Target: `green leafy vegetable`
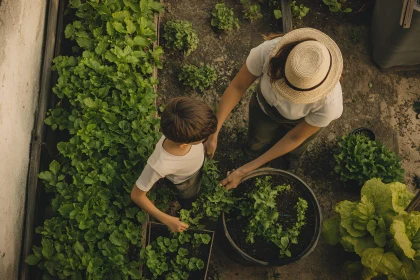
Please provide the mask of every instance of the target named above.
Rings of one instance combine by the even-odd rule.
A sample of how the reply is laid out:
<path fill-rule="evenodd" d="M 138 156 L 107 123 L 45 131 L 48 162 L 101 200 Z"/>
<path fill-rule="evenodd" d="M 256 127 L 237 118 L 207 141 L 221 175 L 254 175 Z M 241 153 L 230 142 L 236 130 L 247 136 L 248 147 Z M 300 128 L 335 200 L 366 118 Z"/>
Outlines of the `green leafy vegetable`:
<path fill-rule="evenodd" d="M 202 67 L 198 67 L 194 65 L 184 65 L 178 77 L 181 82 L 186 86 L 188 86 L 196 90 L 203 91 L 207 88 L 211 87 L 217 79 L 215 68 L 209 65 L 206 65 Z"/>
<path fill-rule="evenodd" d="M 226 3 L 218 3 L 213 10 L 211 14 L 212 14 L 211 25 L 215 27 L 219 30 L 230 31 L 234 28 L 239 28 L 239 22 L 238 18 L 236 18 L 234 14 L 233 9 L 229 8 L 224 4 Z"/>
<path fill-rule="evenodd" d="M 349 135 L 338 138 L 338 148 L 334 155 L 336 163 L 335 172 L 339 174 L 342 181 L 355 180 L 361 185 L 366 181 L 372 178 L 378 178 L 387 183 L 397 181 L 403 181 L 404 171 L 401 167 L 400 163 L 401 159 L 394 153 L 381 144 L 366 137 L 361 135 Z"/>
<path fill-rule="evenodd" d="M 386 184 L 376 178 L 366 182 L 361 191 L 361 200 L 356 202 L 342 201 L 336 205 L 335 211 L 339 214 L 323 222 L 322 237 L 328 243 L 334 245 L 339 242 L 346 251 L 354 252 L 360 256 L 363 267 L 363 279 L 386 275 L 390 279 L 416 279 L 420 273 L 420 268 L 416 257 L 420 255 L 420 222 L 420 212 L 414 212 L 408 213 L 403 210 L 407 207 L 414 195 L 408 192 L 405 185 L 397 182 Z M 355 262 L 349 269 L 360 267 Z"/>
<path fill-rule="evenodd" d="M 183 51 L 185 56 L 187 56 L 192 52 L 197 49 L 198 44 L 199 40 L 197 34 L 193 28 L 191 22 L 183 20 L 176 20 L 174 21 L 169 21 L 165 23 L 164 30 L 165 32 L 163 36 L 166 40 L 166 46 L 169 48 L 178 50 Z"/>

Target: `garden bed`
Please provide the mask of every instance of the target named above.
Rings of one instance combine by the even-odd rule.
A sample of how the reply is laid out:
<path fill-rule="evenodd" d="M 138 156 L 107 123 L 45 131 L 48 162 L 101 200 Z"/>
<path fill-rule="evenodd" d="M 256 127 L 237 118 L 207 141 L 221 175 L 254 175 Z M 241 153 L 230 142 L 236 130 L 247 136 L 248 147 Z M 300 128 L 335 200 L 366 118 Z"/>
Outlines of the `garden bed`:
<path fill-rule="evenodd" d="M 166 254 L 168 265 L 176 259 L 177 253 L 180 247 L 188 251 L 188 254 L 184 257 L 189 258 L 196 258 L 201 260 L 205 263 L 202 269 L 190 272 L 186 268 L 186 271 L 189 275 L 189 279 L 206 279 L 209 265 L 210 261 L 211 251 L 213 246 L 214 236 L 214 231 L 202 230 L 194 229 L 190 229 L 183 234 L 189 235 L 192 240 L 194 240 L 196 234 L 203 235 L 209 235 L 211 239 L 208 244 L 192 245 L 194 244 L 190 242 L 186 242 L 183 244 L 179 243 L 177 246 L 177 250 L 171 253 L 172 252 Z M 149 222 L 147 228 L 147 246 L 153 244 L 155 247 L 158 238 L 164 238 L 171 239 L 175 236 L 169 232 L 168 228 L 164 225 L 159 223 Z M 143 276 L 147 279 L 152 279 L 152 275 L 147 265 L 143 265 Z M 163 276 L 156 278 L 157 279 L 167 279 Z M 178 235 L 178 240 L 180 239 Z"/>

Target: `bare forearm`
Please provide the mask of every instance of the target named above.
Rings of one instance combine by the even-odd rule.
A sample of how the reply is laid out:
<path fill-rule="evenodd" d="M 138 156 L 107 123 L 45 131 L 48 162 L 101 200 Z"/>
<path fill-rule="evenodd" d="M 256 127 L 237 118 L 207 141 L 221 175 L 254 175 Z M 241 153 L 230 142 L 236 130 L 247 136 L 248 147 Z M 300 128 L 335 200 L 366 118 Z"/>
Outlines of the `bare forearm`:
<path fill-rule="evenodd" d="M 225 121 L 232 110 L 237 104 L 243 96 L 244 92 L 242 92 L 237 89 L 231 84 L 228 87 L 225 91 L 220 100 L 218 104 L 218 109 L 216 115 L 218 120 L 218 124 L 216 134 L 218 134 Z"/>
<path fill-rule="evenodd" d="M 171 217 L 158 209 L 150 200 L 147 196 L 140 196 L 142 197 L 137 197 L 133 198 L 133 201 L 141 208 L 150 215 L 161 222 L 165 224 L 166 220 Z"/>
<path fill-rule="evenodd" d="M 246 174 L 258 168 L 266 163 L 291 151 L 298 147 L 305 139 L 294 139 L 287 135 L 280 139 L 277 143 L 261 156 L 250 162 L 241 167 L 242 171 Z"/>

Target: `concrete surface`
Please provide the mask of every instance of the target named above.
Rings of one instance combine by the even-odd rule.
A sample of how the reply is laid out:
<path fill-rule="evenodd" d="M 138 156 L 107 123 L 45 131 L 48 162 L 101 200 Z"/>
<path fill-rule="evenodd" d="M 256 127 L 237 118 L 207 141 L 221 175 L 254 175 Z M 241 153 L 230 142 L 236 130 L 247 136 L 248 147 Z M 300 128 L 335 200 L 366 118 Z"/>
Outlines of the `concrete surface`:
<path fill-rule="evenodd" d="M 24 217 L 25 196 L 31 132 L 34 124 L 34 115 L 37 105 L 37 99 L 39 91 L 39 84 L 46 9 L 46 0 L 0 0 L 0 7 L 0 154 L 0 279 L 7 280 L 17 279 Z"/>

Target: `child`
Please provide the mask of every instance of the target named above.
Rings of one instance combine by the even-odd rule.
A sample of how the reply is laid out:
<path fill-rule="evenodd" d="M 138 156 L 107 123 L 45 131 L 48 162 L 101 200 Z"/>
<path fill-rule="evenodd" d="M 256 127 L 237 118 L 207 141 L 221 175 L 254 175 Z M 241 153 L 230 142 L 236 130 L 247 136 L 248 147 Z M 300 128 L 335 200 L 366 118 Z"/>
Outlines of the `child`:
<path fill-rule="evenodd" d="M 131 194 L 131 198 L 139 207 L 164 224 L 173 232 L 181 232 L 188 228 L 187 224 L 181 222 L 179 218 L 168 215 L 156 208 L 146 195 L 147 193 L 158 180 L 165 177 L 177 188 L 179 192 L 180 202 L 196 198 L 199 192 L 202 176 L 201 170 L 204 162 L 204 148 L 202 143 L 207 139 L 209 135 L 215 133 L 217 125 L 217 119 L 213 111 L 205 104 L 197 100 L 186 97 L 178 97 L 170 100 L 163 111 L 160 124 L 163 135 L 157 144 L 153 153 L 149 158 L 145 167 L 133 188 Z"/>

